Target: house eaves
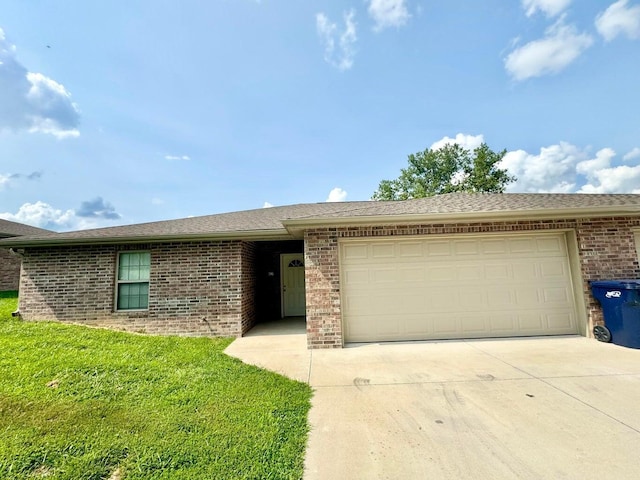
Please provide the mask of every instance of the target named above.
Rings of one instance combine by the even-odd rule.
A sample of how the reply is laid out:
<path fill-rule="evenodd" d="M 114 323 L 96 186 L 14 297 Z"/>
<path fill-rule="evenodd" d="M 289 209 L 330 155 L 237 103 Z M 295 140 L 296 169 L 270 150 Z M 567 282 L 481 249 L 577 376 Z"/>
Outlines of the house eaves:
<path fill-rule="evenodd" d="M 446 212 L 434 212 L 411 214 L 367 215 L 343 216 L 322 216 L 284 220 L 282 223 L 292 236 L 299 238 L 303 235 L 305 230 L 312 228 L 356 226 L 381 226 L 395 224 L 440 224 L 463 223 L 476 223 L 498 221 L 554 220 L 559 219 L 590 218 L 629 216 L 640 216 L 640 206 L 635 205 L 625 206 L 612 206 L 559 208 L 523 209 L 488 211 Z"/>
<path fill-rule="evenodd" d="M 56 236 L 26 239 L 19 237 L 14 237 L 10 239 L 4 239 L 0 241 L 0 247 L 15 247 L 19 248 L 34 247 L 65 246 L 100 245 L 134 244 L 211 241 L 246 240 L 250 241 L 287 240 L 293 239 L 291 234 L 285 228 L 274 230 L 258 230 L 223 232 L 190 234 L 170 235 L 126 236 L 75 238 L 56 238 Z"/>

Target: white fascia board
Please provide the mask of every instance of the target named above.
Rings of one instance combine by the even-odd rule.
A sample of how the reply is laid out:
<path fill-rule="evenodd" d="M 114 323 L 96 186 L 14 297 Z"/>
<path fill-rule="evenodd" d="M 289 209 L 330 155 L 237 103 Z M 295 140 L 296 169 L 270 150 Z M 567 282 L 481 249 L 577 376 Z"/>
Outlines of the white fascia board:
<path fill-rule="evenodd" d="M 640 206 L 605 206 L 603 207 L 586 207 L 562 209 L 513 210 L 503 211 L 485 211 L 450 213 L 439 213 L 361 216 L 343 217 L 322 217 L 286 220 L 282 222 L 289 232 L 295 235 L 300 231 L 309 228 L 331 226 L 352 226 L 371 225 L 452 223 L 471 222 L 475 223 L 491 221 L 522 221 L 548 219 L 566 219 L 626 216 L 640 216 Z"/>
<path fill-rule="evenodd" d="M 85 245 L 103 245 L 126 244 L 183 242 L 228 240 L 246 240 L 250 241 L 271 240 L 292 240 L 292 235 L 285 229 L 278 230 L 240 231 L 205 234 L 138 236 L 106 237 L 72 238 L 44 238 L 31 240 L 18 237 L 14 238 L 7 242 L 0 242 L 0 247 L 33 247 Z"/>

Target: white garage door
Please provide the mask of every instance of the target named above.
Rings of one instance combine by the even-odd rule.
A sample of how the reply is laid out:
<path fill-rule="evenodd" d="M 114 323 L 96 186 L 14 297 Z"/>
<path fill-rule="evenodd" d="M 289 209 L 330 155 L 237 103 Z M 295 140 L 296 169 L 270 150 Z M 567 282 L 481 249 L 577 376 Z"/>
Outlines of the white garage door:
<path fill-rule="evenodd" d="M 346 341 L 354 342 L 573 334 L 577 333 L 576 311 L 566 244 L 564 234 L 542 234 L 529 235 L 432 237 L 428 239 L 345 241 L 340 244 L 343 323 Z"/>

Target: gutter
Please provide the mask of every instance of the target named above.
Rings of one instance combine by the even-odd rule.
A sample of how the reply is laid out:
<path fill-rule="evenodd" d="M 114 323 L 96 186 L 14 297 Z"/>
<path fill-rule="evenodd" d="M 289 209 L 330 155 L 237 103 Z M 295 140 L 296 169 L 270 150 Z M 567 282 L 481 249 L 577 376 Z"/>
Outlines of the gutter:
<path fill-rule="evenodd" d="M 40 238 L 32 239 L 20 237 L 0 241 L 0 247 L 43 247 L 54 246 L 107 245 L 153 243 L 189 242 L 202 241 L 233 240 L 292 240 L 292 236 L 285 228 L 275 230 L 261 230 L 237 231 L 218 233 L 207 233 L 172 235 L 154 235 L 132 236 L 72 238 L 64 237 L 65 234 L 60 234 L 47 238 Z"/>
<path fill-rule="evenodd" d="M 546 208 L 531 210 L 487 211 L 458 212 L 415 214 L 350 216 L 346 217 L 324 217 L 284 220 L 282 222 L 292 236 L 300 236 L 306 229 L 315 227 L 366 226 L 381 226 L 395 224 L 474 223 L 497 221 L 514 221 L 545 220 L 634 216 L 640 216 L 640 206 L 623 207 L 619 206 L 605 206 L 601 207 L 580 207 L 556 209 Z"/>

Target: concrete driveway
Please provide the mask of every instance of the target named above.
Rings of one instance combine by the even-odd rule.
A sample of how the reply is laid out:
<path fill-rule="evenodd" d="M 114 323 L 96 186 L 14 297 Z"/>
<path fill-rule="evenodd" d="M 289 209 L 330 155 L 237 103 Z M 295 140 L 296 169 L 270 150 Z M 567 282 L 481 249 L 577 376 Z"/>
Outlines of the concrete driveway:
<path fill-rule="evenodd" d="M 310 417 L 311 428 L 305 465 L 305 479 L 568 479 L 637 479 L 640 475 L 640 351 L 579 337 L 567 337 L 352 345 L 340 350 L 307 350 L 305 333 L 285 328 L 273 335 L 260 328 L 229 346 L 227 353 L 245 361 L 309 383 L 315 390 Z"/>

